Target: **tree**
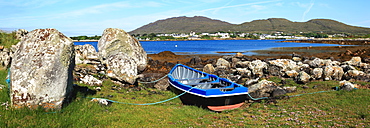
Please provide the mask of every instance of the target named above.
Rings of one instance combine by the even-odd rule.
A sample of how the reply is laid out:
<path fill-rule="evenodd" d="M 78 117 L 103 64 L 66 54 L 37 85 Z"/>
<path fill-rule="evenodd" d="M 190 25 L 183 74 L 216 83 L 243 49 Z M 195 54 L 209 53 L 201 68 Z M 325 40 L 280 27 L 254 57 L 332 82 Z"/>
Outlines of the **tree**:
<path fill-rule="evenodd" d="M 211 39 L 211 37 L 207 35 L 203 35 L 205 36 L 201 36 L 201 39 Z"/>

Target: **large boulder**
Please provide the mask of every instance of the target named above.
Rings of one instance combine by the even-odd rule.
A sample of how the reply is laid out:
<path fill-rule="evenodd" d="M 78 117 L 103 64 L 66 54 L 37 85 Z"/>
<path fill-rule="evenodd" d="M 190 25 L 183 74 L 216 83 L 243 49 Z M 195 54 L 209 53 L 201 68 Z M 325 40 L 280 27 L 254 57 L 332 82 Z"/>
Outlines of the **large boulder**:
<path fill-rule="evenodd" d="M 15 51 L 12 61 L 10 70 L 11 74 L 10 76 L 11 80 L 10 96 L 13 107 L 18 108 L 23 106 L 27 106 L 31 108 L 36 108 L 41 106 L 47 109 L 57 109 L 61 108 L 63 103 L 67 101 L 71 98 L 71 93 L 73 88 L 72 73 L 74 66 L 75 55 L 74 54 L 74 45 L 71 39 L 67 37 L 55 29 L 36 29 L 27 34 L 25 38 L 18 45 L 18 50 Z"/>
<path fill-rule="evenodd" d="M 113 28 L 107 28 L 98 42 L 98 46 L 100 58 L 102 62 L 106 64 L 108 69 L 107 74 L 108 76 L 114 79 L 132 84 L 134 84 L 138 77 L 138 73 L 142 71 L 146 68 L 147 62 L 147 55 L 140 43 L 140 42 L 121 29 Z"/>

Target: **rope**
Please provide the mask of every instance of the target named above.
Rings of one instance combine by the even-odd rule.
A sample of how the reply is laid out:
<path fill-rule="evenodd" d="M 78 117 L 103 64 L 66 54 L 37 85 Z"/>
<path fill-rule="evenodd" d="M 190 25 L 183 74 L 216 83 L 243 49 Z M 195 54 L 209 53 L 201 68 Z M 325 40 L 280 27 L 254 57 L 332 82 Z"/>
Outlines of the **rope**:
<path fill-rule="evenodd" d="M 6 82 L 8 85 L 8 91 L 10 94 L 11 82 L 11 75 L 10 68 L 8 68 L 8 72 L 6 80 Z"/>
<path fill-rule="evenodd" d="M 253 100 L 260 100 L 270 98 L 268 97 L 264 97 L 258 98 L 254 98 L 248 93 L 246 94 Z"/>
<path fill-rule="evenodd" d="M 313 94 L 327 92 L 336 91 L 338 90 L 330 90 L 328 91 L 322 91 L 314 92 L 310 93 L 300 94 L 289 96 L 290 97 L 303 96 L 301 95 Z"/>
<path fill-rule="evenodd" d="M 155 83 L 167 77 L 168 75 L 167 73 L 165 76 L 161 77 L 161 78 L 154 81 L 148 82 L 144 82 L 138 81 L 138 83 L 147 84 L 151 83 Z"/>
<path fill-rule="evenodd" d="M 101 98 L 96 98 L 88 97 L 86 98 L 97 99 L 101 99 L 106 100 L 110 102 L 122 104 L 137 105 L 153 105 L 162 103 L 172 100 L 181 96 L 185 94 L 194 88 L 196 87 L 193 87 L 188 90 L 176 96 L 162 101 L 151 103 L 138 104 L 134 103 L 130 103 L 120 102 L 112 100 Z"/>

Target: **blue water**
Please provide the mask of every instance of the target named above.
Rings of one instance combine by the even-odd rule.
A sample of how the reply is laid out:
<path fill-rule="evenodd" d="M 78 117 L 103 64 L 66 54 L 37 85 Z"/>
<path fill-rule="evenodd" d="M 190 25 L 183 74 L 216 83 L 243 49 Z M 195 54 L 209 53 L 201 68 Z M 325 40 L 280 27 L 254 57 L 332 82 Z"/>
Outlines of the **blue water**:
<path fill-rule="evenodd" d="M 258 50 L 263 50 L 280 47 L 308 47 L 313 46 L 311 47 L 328 46 L 341 46 L 337 44 L 331 44 L 309 43 L 305 43 L 283 42 L 277 42 L 278 40 L 196 40 L 194 41 L 140 41 L 141 45 L 148 54 L 156 54 L 160 52 L 166 51 L 170 51 L 175 53 L 178 55 L 201 54 L 231 54 L 229 53 L 216 53 L 219 52 L 241 52 L 246 55 L 250 55 L 257 54 L 251 51 Z M 75 45 L 92 44 L 97 50 L 97 42 L 75 42 Z"/>

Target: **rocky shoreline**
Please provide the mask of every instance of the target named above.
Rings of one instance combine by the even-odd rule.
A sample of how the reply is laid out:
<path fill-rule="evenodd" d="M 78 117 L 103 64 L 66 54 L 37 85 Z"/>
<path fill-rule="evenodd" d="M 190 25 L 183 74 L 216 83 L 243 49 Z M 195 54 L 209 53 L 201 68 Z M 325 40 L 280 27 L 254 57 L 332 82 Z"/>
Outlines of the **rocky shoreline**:
<path fill-rule="evenodd" d="M 279 41 L 282 42 L 289 42 L 306 43 L 320 43 L 333 44 L 350 45 L 370 45 L 370 39 L 368 38 L 364 39 L 318 39 L 302 40 L 289 40 Z"/>
<path fill-rule="evenodd" d="M 369 45 L 353 46 L 324 47 L 279 48 L 270 50 L 262 50 L 256 51 L 259 55 L 248 56 L 240 53 L 233 55 L 224 56 L 212 55 L 177 55 L 169 51 L 165 51 L 160 53 L 147 55 L 138 42 L 122 30 L 109 28 L 105 30 L 101 40 L 99 40 L 99 53 L 91 44 L 81 45 L 73 45 L 71 40 L 54 29 L 43 29 L 32 31 L 36 34 L 28 34 L 28 40 L 22 40 L 22 45 L 27 45 L 26 49 L 19 49 L 20 46 L 14 46 L 9 49 L 5 48 L 0 51 L 0 64 L 4 67 L 9 67 L 11 63 L 13 71 L 20 69 L 34 73 L 45 73 L 37 70 L 43 68 L 28 68 L 20 65 L 28 65 L 33 64 L 37 67 L 45 66 L 49 68 L 53 68 L 57 66 L 47 66 L 50 61 L 44 62 L 43 56 L 48 55 L 46 58 L 51 58 L 52 55 L 56 55 L 56 64 L 65 67 L 73 67 L 73 71 L 69 71 L 66 76 L 69 81 L 73 79 L 74 83 L 83 83 L 96 89 L 100 90 L 104 80 L 110 80 L 118 85 L 114 88 L 139 88 L 143 86 L 150 88 L 156 88 L 160 90 L 168 90 L 169 85 L 166 78 L 156 83 L 142 85 L 139 81 L 147 82 L 156 80 L 168 74 L 172 67 L 179 63 L 189 66 L 202 71 L 220 76 L 245 86 L 249 87 L 249 93 L 254 97 L 274 97 L 295 91 L 295 86 L 290 87 L 285 85 L 284 79 L 290 79 L 299 84 L 303 85 L 312 81 L 341 81 L 342 88 L 349 90 L 361 87 L 351 82 L 358 81 L 370 82 L 370 49 Z M 43 42 L 53 42 L 50 33 L 61 38 L 70 44 L 72 48 L 66 50 L 66 47 L 57 49 L 65 52 L 60 54 L 51 53 L 52 46 L 40 46 L 40 48 L 50 48 L 47 50 L 39 50 L 35 43 L 48 44 Z M 18 60 L 30 60 L 31 63 L 25 62 L 15 65 L 16 60 L 21 57 L 11 59 L 16 52 L 27 52 L 18 55 L 28 55 L 30 51 L 36 54 L 27 59 Z M 37 97 L 36 93 L 32 92 L 25 92 L 27 95 L 26 99 L 20 96 L 20 102 L 25 103 L 32 102 L 33 97 Z M 270 81 L 266 81 L 271 77 L 278 77 L 283 79 L 280 84 Z M 17 83 L 36 83 L 32 76 L 31 78 Z M 14 89 L 14 81 L 22 78 L 15 79 L 15 76 L 11 76 L 12 89 Z M 49 99 L 40 102 L 49 104 Z M 368 84 L 360 88 L 369 88 Z M 18 90 L 14 90 L 13 93 L 18 93 Z M 47 71 L 52 71 L 56 69 L 48 69 Z M 40 74 L 46 77 L 49 75 Z M 44 78 L 44 80 L 49 80 L 49 78 Z M 68 62 L 59 62 L 60 60 Z M 53 76 L 52 79 L 58 79 Z"/>

